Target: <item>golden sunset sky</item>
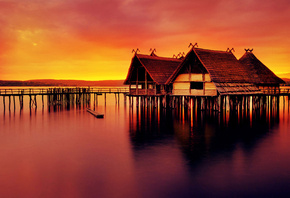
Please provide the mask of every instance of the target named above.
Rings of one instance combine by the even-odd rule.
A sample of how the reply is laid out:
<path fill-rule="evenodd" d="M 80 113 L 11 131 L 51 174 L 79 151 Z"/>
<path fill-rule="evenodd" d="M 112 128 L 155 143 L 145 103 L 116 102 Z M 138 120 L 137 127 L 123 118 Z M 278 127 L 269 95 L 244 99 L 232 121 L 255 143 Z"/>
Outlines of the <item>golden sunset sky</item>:
<path fill-rule="evenodd" d="M 117 79 L 125 79 L 133 54 L 131 53 L 133 48 L 139 48 L 141 54 L 149 54 L 149 48 L 156 48 L 156 54 L 162 56 L 169 57 L 180 52 L 189 52 L 188 44 L 197 42 L 200 48 L 223 50 L 234 47 L 236 57 L 240 58 L 244 52 L 244 48 L 254 48 L 254 54 L 267 66 L 277 74 L 290 73 L 290 5 L 289 0 L 186 0 L 179 1 L 174 0 L 0 0 L 0 80 L 56 79 L 100 80 Z"/>

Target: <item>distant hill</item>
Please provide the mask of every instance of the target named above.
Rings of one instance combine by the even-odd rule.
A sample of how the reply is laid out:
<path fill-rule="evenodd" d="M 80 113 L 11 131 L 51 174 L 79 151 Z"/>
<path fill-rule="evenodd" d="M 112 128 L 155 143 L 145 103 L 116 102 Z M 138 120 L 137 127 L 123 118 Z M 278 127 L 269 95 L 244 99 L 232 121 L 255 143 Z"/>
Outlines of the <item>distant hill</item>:
<path fill-rule="evenodd" d="M 283 79 L 283 78 L 287 78 L 290 79 L 290 73 L 284 73 L 280 74 L 277 74 L 277 76 Z"/>
<path fill-rule="evenodd" d="M 75 80 L 62 80 L 44 79 L 40 79 L 42 80 L 38 80 L 18 81 L 6 81 L 0 80 L 0 86 L 124 86 L 123 84 L 124 80 L 111 80 L 95 81 Z"/>
<path fill-rule="evenodd" d="M 282 80 L 284 80 L 286 84 L 290 84 L 290 78 L 282 78 Z"/>

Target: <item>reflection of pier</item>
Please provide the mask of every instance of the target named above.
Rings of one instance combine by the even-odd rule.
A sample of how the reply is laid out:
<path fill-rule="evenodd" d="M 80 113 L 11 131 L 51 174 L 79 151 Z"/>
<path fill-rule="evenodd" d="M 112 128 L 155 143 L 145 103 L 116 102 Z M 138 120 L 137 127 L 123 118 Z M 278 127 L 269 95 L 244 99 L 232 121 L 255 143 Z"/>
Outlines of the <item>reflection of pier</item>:
<path fill-rule="evenodd" d="M 203 160 L 205 155 L 210 155 L 215 156 L 226 151 L 230 153 L 235 151 L 235 145 L 240 145 L 247 151 L 255 148 L 257 144 L 271 133 L 272 129 L 285 119 L 288 120 L 290 111 L 289 101 L 288 97 L 253 96 L 249 98 L 249 105 L 243 106 L 238 97 L 231 100 L 236 100 L 236 106 L 231 109 L 228 103 L 227 108 L 221 112 L 210 109 L 202 110 L 193 105 L 193 99 L 188 105 L 181 102 L 176 104 L 174 109 L 155 107 L 149 102 L 144 105 L 134 106 L 130 108 L 129 121 L 129 127 L 131 140 L 136 152 L 149 151 L 148 147 L 161 146 L 167 144 L 172 144 L 172 139 L 177 142 L 189 163 L 193 165 Z"/>
<path fill-rule="evenodd" d="M 279 96 L 262 95 L 258 96 L 233 96 L 224 98 L 224 105 L 222 109 L 216 108 L 214 99 L 210 97 L 195 97 L 188 98 L 180 97 L 176 97 L 174 102 L 171 107 L 175 108 L 164 108 L 160 102 L 160 100 L 155 98 L 137 98 L 134 102 L 130 97 L 130 115 L 131 131 L 134 133 L 147 128 L 151 128 L 160 127 L 160 122 L 166 118 L 165 115 L 182 121 L 183 122 L 187 121 L 194 125 L 194 122 L 203 115 L 213 116 L 215 117 L 214 122 L 217 122 L 221 126 L 227 126 L 234 123 L 248 123 L 249 125 L 257 120 L 264 120 L 265 122 L 269 122 L 273 121 L 277 118 L 279 118 L 279 111 L 290 111 L 290 97 L 286 96 Z M 168 121 L 164 122 L 168 125 Z"/>
<path fill-rule="evenodd" d="M 134 104 L 138 107 L 141 106 L 149 107 L 170 108 L 174 109 L 182 107 L 199 111 L 216 111 L 222 113 L 227 111 L 229 112 L 233 112 L 248 113 L 254 111 L 260 111 L 262 115 L 262 113 L 269 109 L 278 109 L 281 100 L 285 104 L 285 100 L 289 101 L 290 97 L 286 95 L 281 95 L 273 94 L 275 95 L 263 94 L 259 94 L 257 95 L 231 95 L 209 96 L 147 96 L 129 96 L 129 101 L 131 108 Z"/>
<path fill-rule="evenodd" d="M 37 100 L 37 95 L 41 97 L 42 106 L 44 106 L 45 101 L 44 97 L 47 96 L 47 105 L 50 106 L 57 106 L 57 105 L 61 106 L 73 104 L 89 104 L 92 96 L 97 105 L 98 101 L 98 95 L 104 95 L 104 100 L 106 104 L 106 94 L 115 94 L 116 103 L 119 103 L 119 95 L 122 94 L 126 95 L 128 92 L 128 88 L 83 88 L 79 87 L 75 88 L 65 88 L 59 87 L 57 88 L 33 88 L 27 89 L 0 89 L 0 94 L 3 98 L 3 107 L 5 112 L 7 102 L 9 111 L 12 105 L 16 108 L 17 99 L 18 97 L 20 110 L 24 109 L 23 108 L 24 102 L 23 98 L 25 96 L 29 97 L 29 105 L 30 109 L 33 108 L 37 108 L 38 105 Z M 6 100 L 8 97 L 8 101 Z"/>

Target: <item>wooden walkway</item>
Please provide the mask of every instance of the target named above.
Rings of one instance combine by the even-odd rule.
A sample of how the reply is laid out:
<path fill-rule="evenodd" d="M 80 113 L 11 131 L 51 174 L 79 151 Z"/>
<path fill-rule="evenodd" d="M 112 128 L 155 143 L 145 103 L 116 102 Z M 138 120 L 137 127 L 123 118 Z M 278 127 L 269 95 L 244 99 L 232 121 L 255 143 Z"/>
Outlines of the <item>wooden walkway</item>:
<path fill-rule="evenodd" d="M 109 88 L 111 87 L 105 88 L 85 88 L 79 87 L 81 88 L 42 88 L 18 89 L 20 88 L 12 89 L 0 89 L 0 96 L 10 96 L 39 95 L 44 95 L 65 94 L 80 94 L 78 93 L 85 94 L 83 93 L 92 94 L 100 94 L 98 95 L 105 94 L 129 94 L 129 88 Z M 282 87 L 281 88 L 279 92 L 271 90 L 267 90 L 263 91 L 262 95 L 290 95 L 290 88 Z"/>
<path fill-rule="evenodd" d="M 48 106 L 55 105 L 66 106 L 64 105 L 81 104 L 86 105 L 90 103 L 92 98 L 96 106 L 98 103 L 98 95 L 104 95 L 104 101 L 106 106 L 106 94 L 114 94 L 116 105 L 120 100 L 119 95 L 124 94 L 124 104 L 128 95 L 129 97 L 130 106 L 133 106 L 133 97 L 135 97 L 137 107 L 141 102 L 141 105 L 152 103 L 155 106 L 169 107 L 174 108 L 180 104 L 181 102 L 187 106 L 190 102 L 202 107 L 200 109 L 209 109 L 219 110 L 224 109 L 226 104 L 231 105 L 233 108 L 237 106 L 245 106 L 246 103 L 260 103 L 264 104 L 268 101 L 272 101 L 272 98 L 276 97 L 285 96 L 289 101 L 290 91 L 289 86 L 283 86 L 278 92 L 273 90 L 266 90 L 260 94 L 254 95 L 236 95 L 208 97 L 209 96 L 187 96 L 157 95 L 153 96 L 143 95 L 129 95 L 129 88 L 109 88 L 111 87 L 103 88 L 77 87 L 73 88 L 65 87 L 45 88 L 15 89 L 0 89 L 0 95 L 3 99 L 4 112 L 7 104 L 10 111 L 12 105 L 15 109 L 17 99 L 19 99 L 19 106 L 22 110 L 24 101 L 22 97 L 29 97 L 29 108 L 37 108 L 38 104 L 37 103 L 42 101 L 42 105 L 43 107 L 46 100 Z M 48 99 L 44 100 L 44 95 Z M 38 100 L 36 99 L 38 95 Z"/>
<path fill-rule="evenodd" d="M 0 96 L 9 96 L 38 95 L 44 95 L 63 94 L 77 94 L 81 93 L 94 94 L 118 94 L 122 93 L 125 94 L 129 93 L 129 88 L 83 88 L 79 87 L 81 88 L 41 88 L 21 89 L 0 89 Z"/>
<path fill-rule="evenodd" d="M 23 96 L 29 97 L 29 106 L 30 108 L 34 107 L 37 108 L 37 101 L 36 97 L 41 95 L 42 99 L 42 106 L 44 106 L 44 96 L 46 96 L 48 105 L 62 105 L 70 103 L 81 104 L 86 104 L 90 103 L 92 94 L 94 101 L 98 102 L 98 95 L 104 95 L 104 100 L 106 105 L 106 94 L 115 94 L 116 103 L 119 103 L 119 95 L 124 93 L 124 96 L 128 95 L 130 89 L 126 88 L 101 88 L 79 87 L 74 88 L 62 87 L 58 87 L 54 88 L 37 88 L 21 89 L 17 88 L 13 89 L 12 88 L 8 89 L 0 89 L 0 98 L 2 95 L 3 101 L 4 112 L 6 107 L 6 102 L 8 105 L 8 109 L 10 110 L 12 104 L 15 108 L 16 98 L 19 98 L 20 109 L 23 109 Z M 5 99 L 8 98 L 8 101 Z"/>

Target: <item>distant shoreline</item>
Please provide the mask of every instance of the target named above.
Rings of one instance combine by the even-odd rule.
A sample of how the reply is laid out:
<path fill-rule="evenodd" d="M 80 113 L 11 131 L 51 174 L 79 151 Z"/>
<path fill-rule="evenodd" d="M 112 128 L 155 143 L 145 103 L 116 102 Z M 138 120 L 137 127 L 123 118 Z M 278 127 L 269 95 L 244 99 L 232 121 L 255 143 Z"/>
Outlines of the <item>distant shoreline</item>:
<path fill-rule="evenodd" d="M 95 81 L 75 80 L 56 80 L 48 79 L 44 79 L 42 80 L 29 80 L 25 81 L 5 80 L 0 80 L 0 86 L 20 86 L 18 87 L 25 86 L 36 86 L 34 87 L 40 86 L 44 86 L 42 87 L 49 86 L 127 86 L 123 84 L 124 80 L 109 80 Z M 290 79 L 288 78 L 281 78 L 285 81 L 286 85 L 290 85 Z"/>
<path fill-rule="evenodd" d="M 29 80 L 25 81 L 5 80 L 0 80 L 0 86 L 124 86 L 123 82 L 125 81 L 123 80 L 109 80 L 95 81 L 75 80 L 56 80 L 48 79 L 44 79 L 42 80 Z"/>

